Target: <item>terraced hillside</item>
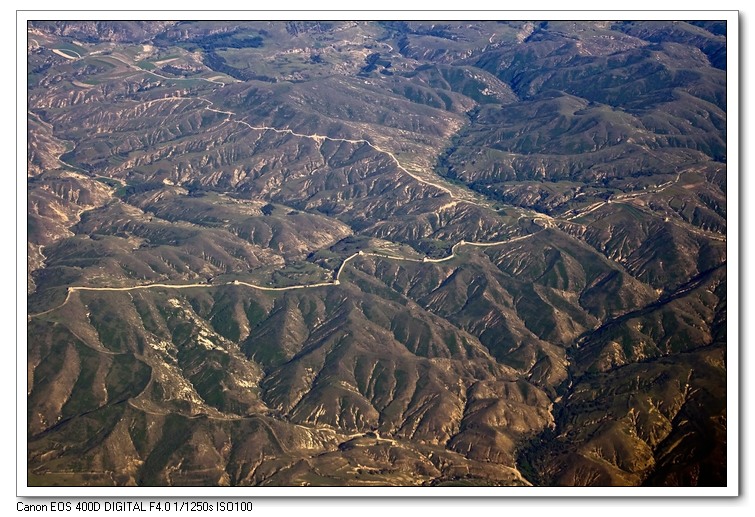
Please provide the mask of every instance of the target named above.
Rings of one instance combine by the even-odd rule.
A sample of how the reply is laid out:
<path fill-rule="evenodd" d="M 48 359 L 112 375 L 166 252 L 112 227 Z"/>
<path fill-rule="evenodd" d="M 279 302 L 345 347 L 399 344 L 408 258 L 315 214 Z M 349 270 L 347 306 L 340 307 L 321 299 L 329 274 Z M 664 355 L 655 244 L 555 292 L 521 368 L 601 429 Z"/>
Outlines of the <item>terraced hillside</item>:
<path fill-rule="evenodd" d="M 692 486 L 726 484 L 726 24 L 701 22 L 33 22 L 28 26 L 28 484 L 33 485 L 619 485 Z"/>

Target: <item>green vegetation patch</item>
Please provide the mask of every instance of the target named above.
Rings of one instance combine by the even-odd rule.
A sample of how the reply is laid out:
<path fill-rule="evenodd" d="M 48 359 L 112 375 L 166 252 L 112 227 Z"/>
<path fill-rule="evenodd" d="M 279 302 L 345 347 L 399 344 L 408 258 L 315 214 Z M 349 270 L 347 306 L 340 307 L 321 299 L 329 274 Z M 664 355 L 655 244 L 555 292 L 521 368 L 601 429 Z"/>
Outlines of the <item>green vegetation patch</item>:
<path fill-rule="evenodd" d="M 147 60 L 142 60 L 137 62 L 136 61 L 136 66 L 145 70 L 151 71 L 156 69 L 156 65 L 153 63 Z"/>
<path fill-rule="evenodd" d="M 74 52 L 82 56 L 86 55 L 89 51 L 85 48 L 72 42 L 60 41 L 55 44 L 54 46 L 60 50 L 69 51 L 66 53 Z M 77 55 L 72 57 L 78 57 Z"/>

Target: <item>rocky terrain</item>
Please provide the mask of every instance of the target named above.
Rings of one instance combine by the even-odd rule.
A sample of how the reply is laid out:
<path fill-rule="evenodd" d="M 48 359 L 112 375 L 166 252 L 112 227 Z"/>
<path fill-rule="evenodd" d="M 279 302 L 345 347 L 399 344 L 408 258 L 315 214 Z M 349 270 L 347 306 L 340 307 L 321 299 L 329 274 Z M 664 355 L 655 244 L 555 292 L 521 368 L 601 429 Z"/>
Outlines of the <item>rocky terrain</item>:
<path fill-rule="evenodd" d="M 710 22 L 32 22 L 28 28 L 28 349 L 27 353 L 28 481 L 30 485 L 299 485 L 711 486 L 726 485 L 726 25 Z"/>

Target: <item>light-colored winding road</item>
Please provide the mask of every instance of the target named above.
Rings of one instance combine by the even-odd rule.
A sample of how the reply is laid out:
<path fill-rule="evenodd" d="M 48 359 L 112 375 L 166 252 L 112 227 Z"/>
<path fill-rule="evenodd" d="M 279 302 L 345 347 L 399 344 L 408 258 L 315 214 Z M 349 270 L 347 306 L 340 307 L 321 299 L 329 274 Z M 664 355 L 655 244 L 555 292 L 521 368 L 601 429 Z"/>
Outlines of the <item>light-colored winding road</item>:
<path fill-rule="evenodd" d="M 489 247 L 503 245 L 521 241 L 539 233 L 539 232 L 516 237 L 504 241 L 488 242 L 469 242 L 462 240 L 452 246 L 450 255 L 437 259 L 427 257 L 419 258 L 404 257 L 373 252 L 359 251 L 347 257 L 341 264 L 332 281 L 281 287 L 271 287 L 261 286 L 237 280 L 220 283 L 213 283 L 171 284 L 159 283 L 122 287 L 105 287 L 71 286 L 67 288 L 67 296 L 61 304 L 55 307 L 39 313 L 29 315 L 28 319 L 45 315 L 63 307 L 68 303 L 73 293 L 82 291 L 101 292 L 124 292 L 153 289 L 173 289 L 214 288 L 224 286 L 242 286 L 266 292 L 278 292 L 336 286 L 340 285 L 340 278 L 347 264 L 357 257 L 371 257 L 419 263 L 439 263 L 449 261 L 457 257 L 457 251 L 460 246 Z"/>
<path fill-rule="evenodd" d="M 569 210 L 562 215 L 563 219 L 570 222 L 585 215 L 589 214 L 610 203 L 621 204 L 631 204 L 631 200 L 645 196 L 662 192 L 670 187 L 679 183 L 685 171 L 679 171 L 676 176 L 675 179 L 658 185 L 651 189 L 635 192 L 620 194 L 613 196 L 604 201 L 600 201 L 583 208 Z M 726 237 L 719 234 L 701 229 L 686 221 L 675 218 L 666 217 L 666 222 L 682 228 L 691 233 L 707 238 L 721 242 L 726 242 Z M 664 217 L 651 210 L 641 208 L 634 205 L 636 208 L 650 215 L 658 217 Z"/>
<path fill-rule="evenodd" d="M 282 134 L 289 134 L 296 137 L 311 139 L 319 143 L 326 141 L 350 143 L 360 145 L 366 145 L 378 152 L 387 155 L 396 165 L 398 169 L 421 183 L 431 186 L 444 192 L 454 199 L 458 199 L 461 201 L 472 203 L 471 201 L 458 198 L 451 189 L 441 184 L 433 182 L 415 174 L 406 169 L 392 152 L 377 146 L 368 140 L 364 139 L 352 139 L 332 137 L 326 135 L 298 133 L 288 128 L 283 129 L 269 126 L 254 126 L 243 120 L 233 119 L 230 117 L 238 117 L 237 113 L 229 111 L 215 109 L 212 101 L 203 97 L 196 97 L 195 99 L 208 103 L 209 105 L 205 110 L 228 115 L 230 121 L 243 125 L 253 130 L 262 131 L 270 131 Z M 174 96 L 176 97 L 166 97 L 165 100 L 174 99 L 188 99 L 185 97 Z"/>

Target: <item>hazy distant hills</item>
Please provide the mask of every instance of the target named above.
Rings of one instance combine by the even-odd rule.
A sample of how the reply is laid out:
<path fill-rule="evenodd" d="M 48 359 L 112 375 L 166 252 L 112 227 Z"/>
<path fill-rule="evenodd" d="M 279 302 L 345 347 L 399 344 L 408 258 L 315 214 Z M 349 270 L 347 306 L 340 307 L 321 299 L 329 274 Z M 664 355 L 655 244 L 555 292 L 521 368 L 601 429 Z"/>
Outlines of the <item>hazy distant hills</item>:
<path fill-rule="evenodd" d="M 28 483 L 35 485 L 723 485 L 726 481 L 726 26 L 713 22 L 37 22 L 28 27 Z"/>

